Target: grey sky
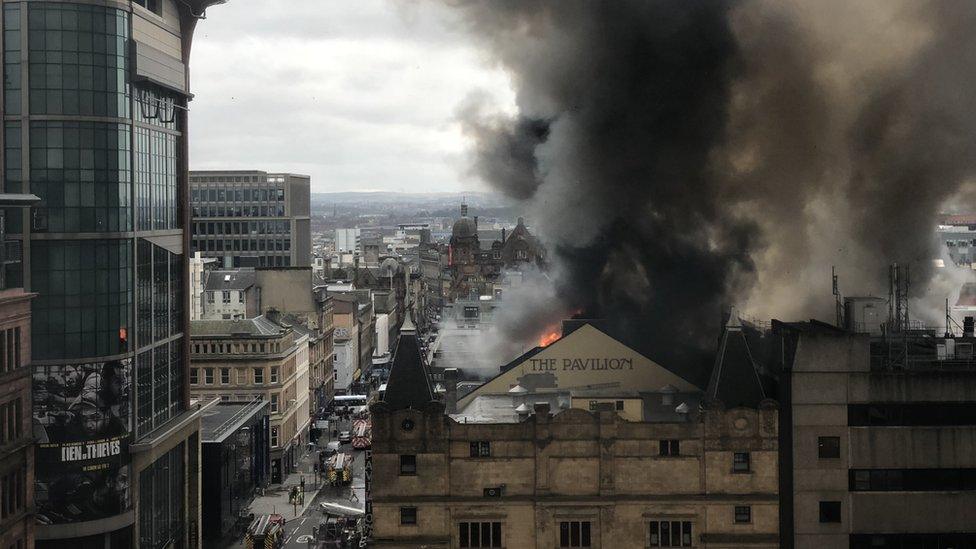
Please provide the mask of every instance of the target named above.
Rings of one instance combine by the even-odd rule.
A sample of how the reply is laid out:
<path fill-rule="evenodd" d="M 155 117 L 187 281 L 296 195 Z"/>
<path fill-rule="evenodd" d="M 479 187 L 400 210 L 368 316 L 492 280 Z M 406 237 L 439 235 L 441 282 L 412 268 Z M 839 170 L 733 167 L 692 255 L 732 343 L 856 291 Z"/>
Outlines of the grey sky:
<path fill-rule="evenodd" d="M 212 7 L 196 29 L 191 60 L 191 86 L 195 97 L 190 106 L 190 169 L 258 169 L 304 173 L 312 176 L 313 192 L 372 190 L 411 191 L 449 191 L 480 188 L 478 182 L 466 175 L 465 143 L 453 118 L 458 105 L 473 89 L 487 91 L 505 111 L 514 103 L 507 75 L 491 65 L 460 31 L 447 23 L 450 14 L 434 4 L 384 0 L 231 0 L 228 4 Z"/>

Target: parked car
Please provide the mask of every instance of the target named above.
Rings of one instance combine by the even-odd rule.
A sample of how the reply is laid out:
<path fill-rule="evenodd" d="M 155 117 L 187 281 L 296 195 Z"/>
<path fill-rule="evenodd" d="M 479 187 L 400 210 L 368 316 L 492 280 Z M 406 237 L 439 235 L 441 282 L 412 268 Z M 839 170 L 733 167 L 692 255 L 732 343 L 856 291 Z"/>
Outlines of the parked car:
<path fill-rule="evenodd" d="M 340 431 L 338 439 L 341 444 L 350 443 L 352 440 L 352 434 L 349 430 Z"/>

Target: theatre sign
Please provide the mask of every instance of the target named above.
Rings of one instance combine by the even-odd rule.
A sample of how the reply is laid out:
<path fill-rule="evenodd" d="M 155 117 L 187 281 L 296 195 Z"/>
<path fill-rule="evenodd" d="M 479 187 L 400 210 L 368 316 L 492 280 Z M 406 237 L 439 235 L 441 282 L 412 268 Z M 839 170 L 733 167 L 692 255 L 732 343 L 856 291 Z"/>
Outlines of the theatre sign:
<path fill-rule="evenodd" d="M 550 387 L 564 389 L 580 388 L 597 385 L 602 387 L 617 386 L 632 391 L 657 391 L 669 384 L 681 392 L 701 390 L 691 383 L 589 324 L 586 324 L 535 353 L 529 353 L 521 359 L 517 359 L 514 366 L 489 381 L 459 401 L 458 405 L 461 409 L 478 395 L 506 393 L 515 386 L 529 379 L 534 387 Z"/>

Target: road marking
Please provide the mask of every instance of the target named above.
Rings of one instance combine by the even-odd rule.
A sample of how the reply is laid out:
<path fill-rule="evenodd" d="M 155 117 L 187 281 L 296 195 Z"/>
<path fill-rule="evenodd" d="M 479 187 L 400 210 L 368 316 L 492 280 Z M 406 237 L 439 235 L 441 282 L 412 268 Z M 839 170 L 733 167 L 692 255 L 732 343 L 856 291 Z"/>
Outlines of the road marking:
<path fill-rule="evenodd" d="M 306 544 L 313 540 L 313 537 L 310 535 L 303 535 L 298 537 L 297 537 L 295 541 L 300 544 L 304 543 Z"/>
<path fill-rule="evenodd" d="M 300 527 L 304 525 L 304 524 L 307 520 L 307 518 L 303 518 L 300 522 Z"/>

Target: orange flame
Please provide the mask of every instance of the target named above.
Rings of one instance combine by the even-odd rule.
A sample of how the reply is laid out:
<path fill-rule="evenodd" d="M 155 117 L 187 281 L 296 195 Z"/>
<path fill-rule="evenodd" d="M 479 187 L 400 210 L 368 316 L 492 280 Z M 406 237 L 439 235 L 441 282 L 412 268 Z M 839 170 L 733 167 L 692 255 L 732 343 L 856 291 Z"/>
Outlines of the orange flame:
<path fill-rule="evenodd" d="M 539 347 L 545 347 L 553 343 L 558 340 L 561 336 L 559 332 L 553 331 L 540 337 L 539 343 Z"/>

